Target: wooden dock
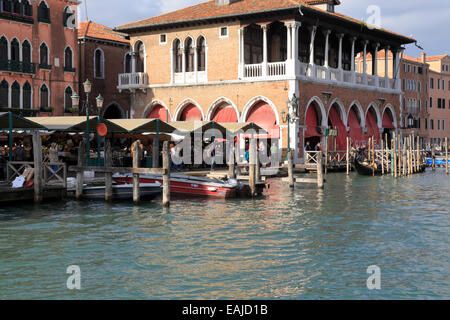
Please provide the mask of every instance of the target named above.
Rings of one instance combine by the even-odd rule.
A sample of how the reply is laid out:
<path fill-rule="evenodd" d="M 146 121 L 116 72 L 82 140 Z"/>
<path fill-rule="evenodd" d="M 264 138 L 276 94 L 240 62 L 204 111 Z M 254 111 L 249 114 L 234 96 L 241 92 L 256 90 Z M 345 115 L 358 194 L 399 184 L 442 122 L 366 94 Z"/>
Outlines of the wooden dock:
<path fill-rule="evenodd" d="M 2 185 L 0 188 L 0 192 L 2 196 L 0 198 L 0 203 L 13 203 L 20 204 L 23 202 L 33 202 L 35 199 L 35 195 L 34 188 L 12 188 L 8 186 Z M 61 186 L 49 186 L 43 188 L 43 200 L 59 200 L 63 199 L 66 195 L 66 189 Z"/>

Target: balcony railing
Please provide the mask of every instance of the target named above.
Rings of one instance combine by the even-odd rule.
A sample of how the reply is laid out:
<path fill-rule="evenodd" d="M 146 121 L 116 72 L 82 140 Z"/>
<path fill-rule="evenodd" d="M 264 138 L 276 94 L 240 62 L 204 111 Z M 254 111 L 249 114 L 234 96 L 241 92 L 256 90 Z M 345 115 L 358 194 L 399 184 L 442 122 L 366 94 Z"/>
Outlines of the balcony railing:
<path fill-rule="evenodd" d="M 40 22 L 50 24 L 51 22 L 50 17 L 38 17 L 38 22 Z"/>
<path fill-rule="evenodd" d="M 52 68 L 52 66 L 46 63 L 40 63 L 39 66 L 40 69 L 49 70 L 53 69 Z"/>
<path fill-rule="evenodd" d="M 399 86 L 400 82 L 393 79 L 372 75 L 336 68 L 327 67 L 318 65 L 312 65 L 298 61 L 296 63 L 289 61 L 270 63 L 248 64 L 240 66 L 240 76 L 246 79 L 255 80 L 259 78 L 263 80 L 267 78 L 272 78 L 277 79 L 285 77 L 301 77 L 309 79 L 331 82 L 344 83 L 355 86 L 359 86 L 379 88 L 400 91 Z"/>
<path fill-rule="evenodd" d="M 64 71 L 67 72 L 71 72 L 75 73 L 76 72 L 76 68 L 71 67 L 67 66 L 64 66 Z"/>
<path fill-rule="evenodd" d="M 36 72 L 36 65 L 33 63 L 24 62 L 11 60 L 0 60 L 0 71 L 14 72 L 18 73 L 31 74 L 35 74 Z"/>
<path fill-rule="evenodd" d="M 148 83 L 148 75 L 145 73 L 125 73 L 123 74 L 119 74 L 118 79 L 118 89 L 120 90 L 124 90 L 128 89 L 129 90 L 144 89 L 147 87 Z"/>
<path fill-rule="evenodd" d="M 2 19 L 20 22 L 30 24 L 34 24 L 34 22 L 33 17 L 25 15 L 20 15 L 13 13 L 5 11 L 0 11 L 0 19 Z"/>

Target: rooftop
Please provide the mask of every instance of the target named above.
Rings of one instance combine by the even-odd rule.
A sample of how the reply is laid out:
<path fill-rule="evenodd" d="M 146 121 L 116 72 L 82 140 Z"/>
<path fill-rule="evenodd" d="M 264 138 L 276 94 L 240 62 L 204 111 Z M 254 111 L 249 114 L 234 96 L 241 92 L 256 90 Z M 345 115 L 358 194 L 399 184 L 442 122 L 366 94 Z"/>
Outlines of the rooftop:
<path fill-rule="evenodd" d="M 105 40 L 119 42 L 129 44 L 129 40 L 126 39 L 127 35 L 113 30 L 114 29 L 90 21 L 85 22 L 81 22 L 79 25 L 78 34 L 78 38 L 88 38 Z"/>
<path fill-rule="evenodd" d="M 250 14 L 265 13 L 282 9 L 296 9 L 300 6 L 316 11 L 314 12 L 325 14 L 337 18 L 345 20 L 352 23 L 362 25 L 364 22 L 336 12 L 328 12 L 313 5 L 327 3 L 328 1 L 320 0 L 240 0 L 227 5 L 216 5 L 216 0 L 211 0 L 202 3 L 164 14 L 154 17 L 119 26 L 115 29 L 125 32 L 130 32 L 136 29 L 160 26 L 183 22 L 190 22 L 207 19 L 231 17 L 246 14 Z M 401 37 L 410 43 L 416 40 L 384 29 L 378 30 L 389 33 L 394 36 Z M 339 1 L 335 1 L 334 4 L 339 4 Z"/>

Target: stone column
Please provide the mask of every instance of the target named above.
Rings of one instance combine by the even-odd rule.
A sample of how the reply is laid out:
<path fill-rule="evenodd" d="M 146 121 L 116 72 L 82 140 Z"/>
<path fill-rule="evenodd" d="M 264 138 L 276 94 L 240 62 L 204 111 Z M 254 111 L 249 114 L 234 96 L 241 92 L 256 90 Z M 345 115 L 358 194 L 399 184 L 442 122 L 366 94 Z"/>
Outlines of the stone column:
<path fill-rule="evenodd" d="M 385 87 L 388 88 L 389 88 L 389 55 L 389 51 L 390 47 L 388 46 L 386 47 L 385 48 Z"/>
<path fill-rule="evenodd" d="M 342 55 L 343 47 L 343 42 L 344 34 L 338 34 L 339 42 L 339 46 L 338 63 L 338 68 L 340 76 L 340 81 L 343 82 L 343 72 L 342 63 L 343 53 Z"/>
<path fill-rule="evenodd" d="M 367 40 L 363 42 L 364 46 L 363 55 L 363 68 L 364 80 L 364 84 L 366 85 L 368 84 L 367 77 L 367 47 L 369 40 L 368 42 Z"/>
<path fill-rule="evenodd" d="M 296 75 L 299 70 L 299 29 L 302 23 L 295 21 L 293 25 L 293 40 L 292 42 L 293 46 L 292 51 L 292 58 L 294 62 L 294 75 Z"/>
<path fill-rule="evenodd" d="M 309 76 L 313 78 L 315 78 L 316 75 L 315 70 L 315 64 L 314 59 L 315 55 L 314 50 L 314 46 L 315 36 L 317 31 L 317 27 L 316 26 L 312 26 L 314 27 L 310 28 L 311 34 L 310 51 L 309 68 L 310 72 Z"/>
<path fill-rule="evenodd" d="M 355 83 L 355 71 L 356 73 L 355 66 L 355 47 L 356 37 L 352 37 L 351 39 L 352 43 L 351 54 L 351 63 L 352 79 L 352 83 Z"/>
<path fill-rule="evenodd" d="M 195 82 L 198 83 L 198 57 L 197 46 L 195 46 L 197 45 L 193 46 L 194 54 L 194 66 L 195 78 Z"/>
<path fill-rule="evenodd" d="M 136 52 L 133 51 L 131 54 L 131 71 L 132 73 L 136 73 Z"/>
<path fill-rule="evenodd" d="M 267 72 L 268 56 L 268 47 L 267 34 L 267 30 L 268 26 L 266 25 L 262 25 L 261 27 L 263 30 L 263 61 L 262 72 L 262 76 L 265 77 L 267 76 Z"/>
<path fill-rule="evenodd" d="M 375 86 L 378 87 L 379 87 L 378 69 L 378 50 L 380 46 L 379 42 L 375 44 L 374 57 L 373 55 L 372 60 L 373 66 L 372 64 L 373 70 L 373 74 L 376 78 L 375 79 Z"/>
<path fill-rule="evenodd" d="M 239 37 L 239 78 L 243 78 L 244 77 L 245 55 L 244 34 L 245 28 L 241 27 L 238 31 Z"/>
<path fill-rule="evenodd" d="M 186 54 L 184 46 L 184 42 L 181 46 L 182 54 L 182 67 L 183 79 L 183 83 L 186 83 Z"/>
<path fill-rule="evenodd" d="M 291 38 L 292 30 L 292 22 L 285 22 L 285 26 L 287 31 L 287 61 L 292 60 L 292 36 Z"/>

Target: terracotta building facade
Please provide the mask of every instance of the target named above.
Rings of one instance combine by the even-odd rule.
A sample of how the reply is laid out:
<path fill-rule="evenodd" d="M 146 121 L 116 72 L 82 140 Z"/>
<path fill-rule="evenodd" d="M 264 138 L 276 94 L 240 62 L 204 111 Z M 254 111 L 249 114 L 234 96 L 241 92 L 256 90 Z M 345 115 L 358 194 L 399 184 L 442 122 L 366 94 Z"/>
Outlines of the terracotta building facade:
<path fill-rule="evenodd" d="M 127 72 L 131 72 L 131 62 L 130 43 L 126 35 L 114 31 L 110 28 L 90 21 L 80 23 L 78 35 L 78 43 L 80 55 L 80 84 L 77 89 L 80 96 L 85 100 L 82 83 L 88 79 L 92 84 L 92 92 L 90 96 L 90 106 L 95 115 L 99 113 L 96 109 L 96 97 L 100 94 L 104 99 L 103 107 L 100 113 L 104 118 L 113 119 L 128 118 L 130 110 L 130 95 L 128 91 L 119 92 L 118 88 L 118 75 Z"/>
<path fill-rule="evenodd" d="M 450 57 L 446 55 L 427 57 L 427 61 L 430 66 L 429 81 L 429 116 L 427 126 L 429 134 L 429 143 L 432 145 L 439 146 L 444 144 L 445 137 L 450 137 Z"/>
<path fill-rule="evenodd" d="M 136 118 L 148 117 L 171 121 L 212 120 L 219 122 L 254 122 L 270 133 L 265 138 L 278 143 L 279 148 L 295 150 L 295 162 L 303 162 L 306 141 L 313 145 L 326 142 L 325 133 L 328 128 L 338 128 L 337 150 L 345 150 L 346 137 L 350 136 L 354 144 L 363 145 L 372 135 L 379 144 L 384 134 L 392 135 L 399 127 L 401 87 L 399 64 L 403 46 L 415 40 L 391 32 L 366 26 L 362 27 L 361 22 L 336 12 L 339 1 L 294 1 L 242 0 L 238 1 L 211 1 L 160 16 L 122 26 L 115 29 L 129 34 L 132 51 L 132 71 L 119 75 L 118 89 L 131 91 L 131 115 Z M 373 52 L 374 56 L 381 50 L 394 53 L 390 68 L 397 71 L 393 77 L 368 70 L 366 59 L 362 73 L 356 71 L 356 54 Z M 294 96 L 299 97 L 298 109 L 291 102 Z"/>
<path fill-rule="evenodd" d="M 78 85 L 78 61 L 76 17 L 78 1 L 62 0 L 0 0 L 0 107 L 4 110 L 11 110 L 29 115 L 44 114 L 63 115 L 66 109 L 71 109 L 71 101 L 70 97 Z"/>

